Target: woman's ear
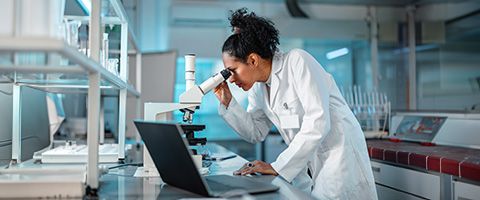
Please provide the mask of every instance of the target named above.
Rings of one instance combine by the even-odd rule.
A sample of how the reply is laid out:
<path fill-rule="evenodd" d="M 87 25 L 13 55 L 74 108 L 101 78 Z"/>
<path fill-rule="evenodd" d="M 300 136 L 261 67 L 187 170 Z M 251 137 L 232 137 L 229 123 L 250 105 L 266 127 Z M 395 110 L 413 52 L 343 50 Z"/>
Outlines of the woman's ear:
<path fill-rule="evenodd" d="M 250 64 L 255 67 L 258 67 L 259 63 L 260 56 L 259 55 L 255 53 L 251 53 L 251 55 L 250 53 L 247 60 L 247 64 Z"/>

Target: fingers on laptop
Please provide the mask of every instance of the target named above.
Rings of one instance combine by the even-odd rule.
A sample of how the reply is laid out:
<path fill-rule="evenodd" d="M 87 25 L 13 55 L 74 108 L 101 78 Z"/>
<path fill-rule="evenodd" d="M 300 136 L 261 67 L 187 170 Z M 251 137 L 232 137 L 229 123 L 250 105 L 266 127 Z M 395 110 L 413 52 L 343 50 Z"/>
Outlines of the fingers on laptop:
<path fill-rule="evenodd" d="M 254 167 L 253 167 L 246 169 L 243 171 L 241 173 L 242 176 L 248 175 L 251 174 L 249 175 L 254 175 L 258 172 L 261 173 L 260 171 L 262 170 L 258 167 L 256 166 Z"/>
<path fill-rule="evenodd" d="M 234 175 L 240 175 L 257 174 L 255 173 L 260 172 L 263 170 L 261 170 L 264 163 L 264 162 L 256 160 L 254 161 L 245 163 L 240 169 L 234 172 Z"/>
<path fill-rule="evenodd" d="M 234 175 L 241 175 L 242 172 L 247 168 L 248 168 L 248 163 L 250 162 L 245 163 L 240 169 L 239 169 L 233 172 Z"/>
<path fill-rule="evenodd" d="M 239 169 L 233 172 L 235 173 L 232 174 L 237 175 L 241 175 L 242 172 L 248 168 L 249 168 L 249 167 L 251 163 L 249 162 L 246 163 Z"/>

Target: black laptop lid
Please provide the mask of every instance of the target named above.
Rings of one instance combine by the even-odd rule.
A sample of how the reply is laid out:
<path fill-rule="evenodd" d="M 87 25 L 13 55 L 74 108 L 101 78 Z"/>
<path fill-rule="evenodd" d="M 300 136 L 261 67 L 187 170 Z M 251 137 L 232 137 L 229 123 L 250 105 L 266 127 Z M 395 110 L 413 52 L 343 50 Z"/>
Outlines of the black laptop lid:
<path fill-rule="evenodd" d="M 187 148 L 185 140 L 181 137 L 182 131 L 178 125 L 174 123 L 149 122 L 136 120 L 134 122 L 146 146 L 163 181 L 170 185 L 202 195 L 209 196 L 205 183 L 198 171 Z"/>

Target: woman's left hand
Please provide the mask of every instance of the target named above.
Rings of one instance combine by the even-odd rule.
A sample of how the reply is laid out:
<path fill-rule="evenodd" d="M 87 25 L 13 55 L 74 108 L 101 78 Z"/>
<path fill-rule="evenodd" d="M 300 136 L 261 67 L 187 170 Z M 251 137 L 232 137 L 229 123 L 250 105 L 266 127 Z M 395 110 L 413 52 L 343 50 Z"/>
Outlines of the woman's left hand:
<path fill-rule="evenodd" d="M 234 175 L 240 175 L 244 176 L 245 175 L 259 173 L 265 175 L 273 175 L 277 176 L 278 174 L 272 167 L 270 164 L 262 161 L 254 160 L 256 161 L 249 162 L 245 164 L 238 170 L 234 172 Z"/>

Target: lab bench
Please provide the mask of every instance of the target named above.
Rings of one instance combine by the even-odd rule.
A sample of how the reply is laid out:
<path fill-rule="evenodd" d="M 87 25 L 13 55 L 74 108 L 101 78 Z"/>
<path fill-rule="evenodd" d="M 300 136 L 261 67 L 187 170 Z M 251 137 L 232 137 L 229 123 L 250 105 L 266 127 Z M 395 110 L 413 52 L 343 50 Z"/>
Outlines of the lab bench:
<path fill-rule="evenodd" d="M 167 185 L 163 183 L 160 178 L 143 178 L 133 177 L 136 167 L 128 166 L 130 167 L 120 168 L 115 170 L 111 170 L 108 174 L 104 175 L 100 178 L 100 187 L 99 194 L 100 198 L 106 197 L 114 199 L 151 199 L 155 198 L 160 199 L 197 198 L 202 196 Z M 280 177 L 260 175 L 262 176 L 252 176 L 253 179 L 261 182 L 270 183 L 279 187 L 280 189 L 276 192 L 253 195 L 256 199 L 313 199 L 311 195 L 299 190 L 288 183 Z M 230 175 L 244 164 L 247 160 L 237 155 L 236 157 L 221 161 L 212 162 L 209 168 L 209 175 L 214 175 L 225 174 Z M 232 152 L 217 144 L 213 143 L 208 143 L 206 146 L 211 153 L 219 153 L 223 154 Z"/>
<path fill-rule="evenodd" d="M 159 177 L 134 177 L 137 166 L 126 166 L 109 170 L 106 174 L 100 176 L 98 194 L 100 199 L 168 199 L 191 198 L 198 198 L 202 196 L 165 184 Z M 265 183 L 270 183 L 279 187 L 278 191 L 269 193 L 265 193 L 253 195 L 256 199 L 314 199 L 311 195 L 300 190 L 288 183 L 280 177 L 271 176 L 257 175 L 250 178 Z M 248 161 L 238 155 L 236 157 L 221 161 L 215 161 L 210 164 L 208 175 L 218 175 L 223 174 L 230 175 Z M 126 161 L 133 162 L 141 161 L 143 149 L 140 145 L 140 148 L 133 148 L 127 152 Z M 214 154 L 234 154 L 231 151 L 217 144 L 210 142 L 204 147 Z M 31 160 L 22 163 L 22 167 L 39 168 L 57 167 L 60 165 L 46 164 L 36 164 Z M 80 168 L 85 165 L 83 163 L 75 167 L 70 164 L 69 167 Z M 109 164 L 105 167 L 111 167 L 119 164 Z"/>

